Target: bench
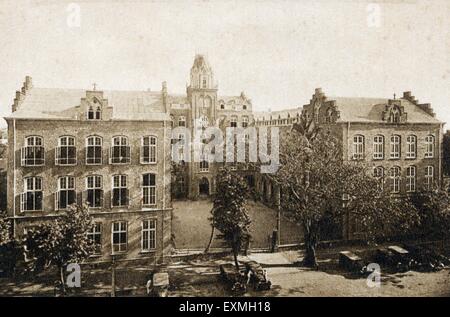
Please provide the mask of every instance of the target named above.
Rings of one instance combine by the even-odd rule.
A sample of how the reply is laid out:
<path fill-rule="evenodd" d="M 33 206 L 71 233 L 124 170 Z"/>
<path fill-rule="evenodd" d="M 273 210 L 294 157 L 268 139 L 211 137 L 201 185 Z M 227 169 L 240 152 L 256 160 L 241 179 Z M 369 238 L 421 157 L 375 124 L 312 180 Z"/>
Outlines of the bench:
<path fill-rule="evenodd" d="M 149 280 L 146 285 L 147 289 L 147 294 L 151 296 L 158 297 L 167 297 L 167 295 L 169 287 L 169 277 L 168 273 L 154 273 L 152 279 L 153 280 Z"/>
<path fill-rule="evenodd" d="M 360 272 L 362 271 L 364 266 L 362 258 L 350 251 L 341 251 L 339 254 L 339 265 L 344 268 L 350 271 L 355 272 Z"/>
<path fill-rule="evenodd" d="M 246 263 L 245 264 L 246 269 L 246 273 L 249 278 L 250 276 L 249 283 L 253 284 L 255 290 L 259 291 L 264 290 L 269 290 L 271 286 L 271 281 L 267 280 L 265 272 L 261 265 L 255 261 L 250 261 Z"/>
<path fill-rule="evenodd" d="M 230 286 L 232 292 L 236 294 L 241 294 L 246 292 L 246 283 L 245 272 L 241 270 L 238 274 L 235 267 L 233 264 L 229 263 L 227 264 L 223 264 L 219 266 L 220 274 L 221 278 Z"/>

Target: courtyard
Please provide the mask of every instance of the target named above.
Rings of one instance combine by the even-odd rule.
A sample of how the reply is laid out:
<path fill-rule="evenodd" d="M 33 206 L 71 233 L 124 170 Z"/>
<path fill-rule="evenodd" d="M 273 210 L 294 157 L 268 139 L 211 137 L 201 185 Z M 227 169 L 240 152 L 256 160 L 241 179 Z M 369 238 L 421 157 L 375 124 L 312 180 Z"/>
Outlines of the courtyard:
<path fill-rule="evenodd" d="M 173 212 L 172 231 L 175 238 L 175 249 L 194 249 L 203 250 L 207 245 L 209 241 L 211 233 L 211 225 L 208 219 L 213 205 L 210 200 L 203 199 L 195 201 L 173 201 Z M 249 200 L 246 204 L 247 210 L 252 221 L 251 228 L 252 240 L 250 248 L 261 249 L 267 249 L 270 245 L 268 237 L 277 226 L 277 211 L 268 207 L 262 203 Z M 295 224 L 289 221 L 286 217 L 282 217 L 280 226 L 281 228 L 280 245 L 297 244 L 303 240 L 301 228 Z M 222 241 L 215 238 L 211 248 L 220 248 L 224 246 Z"/>

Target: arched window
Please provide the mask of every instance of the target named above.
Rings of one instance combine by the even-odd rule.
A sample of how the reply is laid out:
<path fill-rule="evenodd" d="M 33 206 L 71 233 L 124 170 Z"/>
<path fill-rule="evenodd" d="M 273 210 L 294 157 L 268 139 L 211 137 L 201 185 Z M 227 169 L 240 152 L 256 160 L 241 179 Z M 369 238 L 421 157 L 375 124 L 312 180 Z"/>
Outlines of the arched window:
<path fill-rule="evenodd" d="M 408 135 L 406 140 L 407 146 L 406 158 L 409 159 L 414 159 L 416 158 L 417 146 L 417 139 L 415 135 Z"/>
<path fill-rule="evenodd" d="M 21 196 L 21 211 L 43 211 L 43 194 L 42 177 L 28 177 L 24 179 L 24 190 Z"/>
<path fill-rule="evenodd" d="M 427 135 L 425 139 L 426 150 L 425 154 L 425 158 L 432 158 L 434 157 L 435 147 L 435 139 L 433 135 Z"/>
<path fill-rule="evenodd" d="M 148 173 L 143 175 L 142 191 L 143 197 L 142 202 L 144 206 L 155 206 L 156 204 L 156 175 L 151 173 Z"/>
<path fill-rule="evenodd" d="M 248 120 L 249 122 L 248 116 L 243 116 L 242 119 L 242 127 L 244 128 L 248 127 Z"/>
<path fill-rule="evenodd" d="M 389 172 L 390 182 L 391 180 L 390 186 L 391 184 L 390 189 L 392 193 L 398 193 L 400 190 L 400 167 L 394 166 L 396 167 L 392 167 Z"/>
<path fill-rule="evenodd" d="M 114 175 L 112 178 L 112 205 L 113 207 L 117 207 L 128 206 L 129 202 L 129 192 L 127 186 L 127 176 L 125 175 Z"/>
<path fill-rule="evenodd" d="M 374 138 L 373 143 L 373 159 L 379 160 L 384 158 L 384 136 L 380 135 L 376 135 Z"/>
<path fill-rule="evenodd" d="M 209 170 L 209 162 L 202 156 L 201 160 L 199 164 L 200 172 L 208 172 Z"/>
<path fill-rule="evenodd" d="M 71 136 L 63 136 L 58 139 L 58 146 L 56 150 L 56 165 L 75 165 L 76 163 L 76 153 L 75 138 Z"/>
<path fill-rule="evenodd" d="M 142 138 L 141 155 L 141 163 L 145 164 L 149 164 L 156 163 L 157 153 L 157 140 L 156 136 L 146 136 Z"/>
<path fill-rule="evenodd" d="M 353 139 L 353 159 L 358 160 L 363 159 L 364 155 L 364 136 L 360 135 L 355 135 Z"/>
<path fill-rule="evenodd" d="M 21 150 L 21 162 L 22 166 L 39 166 L 44 165 L 45 159 L 45 154 L 43 138 L 39 136 L 30 136 L 25 138 L 25 146 Z"/>
<path fill-rule="evenodd" d="M 390 158 L 392 159 L 396 159 L 400 158 L 401 148 L 401 139 L 399 135 L 392 135 L 391 138 L 391 147 Z"/>
<path fill-rule="evenodd" d="M 95 118 L 95 114 L 92 106 L 89 106 L 87 116 L 88 120 L 94 120 Z"/>
<path fill-rule="evenodd" d="M 130 147 L 128 144 L 128 138 L 125 136 L 115 136 L 112 140 L 111 153 L 110 158 L 111 162 L 109 163 L 114 164 L 123 164 L 130 163 Z"/>
<path fill-rule="evenodd" d="M 221 110 L 225 109 L 225 105 L 223 104 L 221 104 L 220 107 L 220 109 L 223 109 Z"/>
<path fill-rule="evenodd" d="M 102 138 L 98 136 L 89 136 L 86 140 L 86 164 L 89 165 L 102 164 Z"/>
<path fill-rule="evenodd" d="M 86 177 L 86 189 L 85 198 L 91 208 L 99 208 L 103 206 L 103 191 L 102 176 L 98 175 L 90 175 Z"/>
<path fill-rule="evenodd" d="M 95 117 L 96 120 L 100 120 L 101 118 L 101 108 L 99 105 L 96 110 Z"/>
<path fill-rule="evenodd" d="M 381 190 L 383 190 L 384 186 L 384 168 L 381 166 L 379 166 L 374 168 L 374 178 L 378 180 L 378 188 Z"/>
<path fill-rule="evenodd" d="M 414 166 L 408 166 L 406 172 L 406 191 L 409 192 L 414 192 L 416 189 L 416 167 Z"/>
<path fill-rule="evenodd" d="M 56 195 L 56 210 L 61 210 L 66 209 L 70 205 L 75 203 L 76 201 L 75 182 L 75 178 L 71 176 L 63 176 L 58 179 L 58 191 Z"/>
<path fill-rule="evenodd" d="M 209 123 L 208 117 L 203 115 L 199 119 L 199 123 L 201 128 L 205 128 L 208 127 Z"/>
<path fill-rule="evenodd" d="M 233 115 L 232 115 L 230 119 L 230 127 L 237 127 L 237 116 Z"/>

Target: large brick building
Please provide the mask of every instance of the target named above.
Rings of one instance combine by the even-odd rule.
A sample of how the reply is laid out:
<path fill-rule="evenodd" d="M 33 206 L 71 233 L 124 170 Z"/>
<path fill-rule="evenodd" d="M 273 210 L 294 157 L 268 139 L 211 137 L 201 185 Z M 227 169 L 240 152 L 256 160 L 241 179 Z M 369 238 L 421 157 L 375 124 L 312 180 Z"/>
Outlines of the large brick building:
<path fill-rule="evenodd" d="M 299 122 L 299 115 L 308 120 L 313 120 L 315 124 L 332 132 L 342 144 L 342 153 L 344 161 L 363 160 L 373 169 L 374 176 L 380 179 L 380 183 L 395 195 L 404 195 L 420 190 L 427 190 L 433 187 L 442 185 L 443 129 L 443 123 L 436 118 L 430 104 L 418 102 L 410 92 L 404 92 L 400 98 L 361 98 L 327 97 L 319 87 L 313 95 L 309 103 L 300 108 L 295 108 L 278 111 L 259 112 L 254 114 L 256 127 L 278 127 L 282 129 Z M 263 201 L 272 206 L 277 206 L 279 194 L 279 187 L 263 176 L 257 175 L 257 187 L 262 196 Z M 350 221 L 344 218 L 343 237 L 349 239 L 355 238 L 358 232 L 357 219 Z"/>
<path fill-rule="evenodd" d="M 172 135 L 172 129 L 178 127 L 187 128 L 193 136 L 197 123 L 219 126 L 223 130 L 227 127 L 246 127 L 253 122 L 251 100 L 242 93 L 237 96 L 219 96 L 212 70 L 204 56 L 196 55 L 190 74 L 190 83 L 187 87 L 185 95 L 168 93 L 167 85 L 163 81 L 161 91 L 113 91 L 70 89 L 42 88 L 33 87 L 31 78 L 27 76 L 21 90 L 16 93 L 11 115 L 6 118 L 11 149 L 8 155 L 8 212 L 14 223 L 14 233 L 18 238 L 29 228 L 43 221 L 50 221 L 71 204 L 88 202 L 96 224 L 89 235 L 98 244 L 97 261 L 108 261 L 113 254 L 118 259 L 136 260 L 147 259 L 162 261 L 171 251 L 171 204 L 172 136 L 176 139 L 188 136 Z M 215 193 L 214 177 L 222 163 L 204 161 L 183 162 L 176 184 L 183 196 L 193 199 Z M 254 174 L 250 171 L 245 171 L 250 177 Z M 184 153 L 178 153 L 183 161 Z M 192 156 L 195 147 L 190 147 Z"/>
<path fill-rule="evenodd" d="M 42 88 L 33 87 L 31 78 L 27 77 L 22 90 L 17 93 L 11 115 L 6 118 L 10 148 L 8 160 L 8 214 L 13 218 L 15 236 L 19 237 L 30 227 L 43 221 L 50 221 L 73 203 L 87 201 L 96 224 L 90 234 L 98 246 L 95 261 L 109 260 L 113 253 L 119 259 L 161 259 L 170 252 L 171 221 L 170 188 L 170 116 L 164 91 L 154 92 L 112 91 Z"/>

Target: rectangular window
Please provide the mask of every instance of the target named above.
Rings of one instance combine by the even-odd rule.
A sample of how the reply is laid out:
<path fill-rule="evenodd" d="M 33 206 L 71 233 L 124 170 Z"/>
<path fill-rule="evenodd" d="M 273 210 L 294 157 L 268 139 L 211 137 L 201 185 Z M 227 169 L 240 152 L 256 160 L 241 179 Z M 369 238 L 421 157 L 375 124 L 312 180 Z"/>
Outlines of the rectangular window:
<path fill-rule="evenodd" d="M 148 220 L 144 220 L 142 223 L 142 250 L 143 252 L 147 252 L 156 249 L 156 219 L 152 219 Z"/>
<path fill-rule="evenodd" d="M 87 138 L 86 143 L 86 163 L 87 165 L 91 165 L 102 164 L 102 140 L 100 137 L 96 136 L 92 136 Z"/>
<path fill-rule="evenodd" d="M 120 222 L 116 222 L 112 223 L 112 239 L 113 253 L 124 252 L 128 251 L 127 250 L 127 222 L 123 221 L 118 221 Z"/>
<path fill-rule="evenodd" d="M 353 159 L 358 160 L 359 160 L 363 159 L 364 155 L 364 136 L 360 135 L 355 135 L 353 141 Z"/>
<path fill-rule="evenodd" d="M 154 136 L 147 136 L 142 139 L 141 159 L 141 163 L 145 164 L 156 163 L 157 145 L 157 138 Z"/>
<path fill-rule="evenodd" d="M 394 136 L 391 136 L 391 147 L 390 158 L 393 159 L 398 159 L 400 158 L 401 146 L 400 140 L 400 136 L 396 135 L 392 135 Z"/>
<path fill-rule="evenodd" d="M 60 137 L 58 141 L 58 146 L 56 150 L 56 165 L 75 165 L 76 163 L 76 153 L 75 138 L 73 137 L 63 136 L 65 137 Z"/>
<path fill-rule="evenodd" d="M 39 177 L 28 177 L 30 178 L 25 178 L 24 183 L 24 191 L 21 195 L 21 211 L 42 211 L 43 194 L 42 187 L 42 179 Z"/>
<path fill-rule="evenodd" d="M 407 168 L 406 179 L 406 191 L 409 192 L 414 192 L 416 189 L 416 170 L 415 166 L 411 166 Z"/>
<path fill-rule="evenodd" d="M 384 137 L 380 135 L 374 137 L 373 148 L 373 159 L 379 160 L 384 158 Z"/>
<path fill-rule="evenodd" d="M 21 150 L 21 166 L 40 166 L 44 165 L 45 156 L 45 152 L 43 144 L 43 138 L 36 136 L 30 136 L 25 139 L 25 146 Z"/>
<path fill-rule="evenodd" d="M 111 164 L 125 164 L 130 163 L 130 146 L 128 145 L 128 141 L 127 137 L 121 136 L 117 136 L 119 137 L 114 137 L 112 141 L 111 154 Z"/>
<path fill-rule="evenodd" d="M 112 205 L 113 207 L 117 207 L 128 206 L 129 202 L 129 198 L 127 184 L 127 176 L 125 175 L 117 175 L 113 176 L 113 184 Z"/>
<path fill-rule="evenodd" d="M 148 205 L 152 206 L 156 205 L 156 175 L 154 174 L 144 174 L 143 177 L 143 205 Z"/>
<path fill-rule="evenodd" d="M 94 223 L 91 229 L 88 233 L 88 237 L 91 241 L 94 247 L 93 254 L 97 255 L 101 254 L 102 246 L 101 236 L 102 237 L 101 223 Z"/>
<path fill-rule="evenodd" d="M 74 177 L 65 176 L 67 177 L 60 177 L 58 180 L 58 191 L 56 195 L 56 209 L 61 210 L 65 209 L 70 205 L 76 203 L 75 181 Z"/>
<path fill-rule="evenodd" d="M 417 147 L 416 136 L 412 135 L 409 135 L 407 138 L 407 149 L 406 158 L 409 159 L 415 159 L 416 157 L 416 149 Z"/>
<path fill-rule="evenodd" d="M 432 189 L 434 184 L 434 167 L 432 166 L 426 166 L 425 171 L 425 188 L 428 190 Z"/>
<path fill-rule="evenodd" d="M 103 193 L 102 180 L 102 176 L 96 175 L 92 175 L 94 176 L 87 176 L 86 181 L 86 189 L 87 187 L 86 199 L 88 203 L 91 208 L 99 208 L 103 206 Z"/>

